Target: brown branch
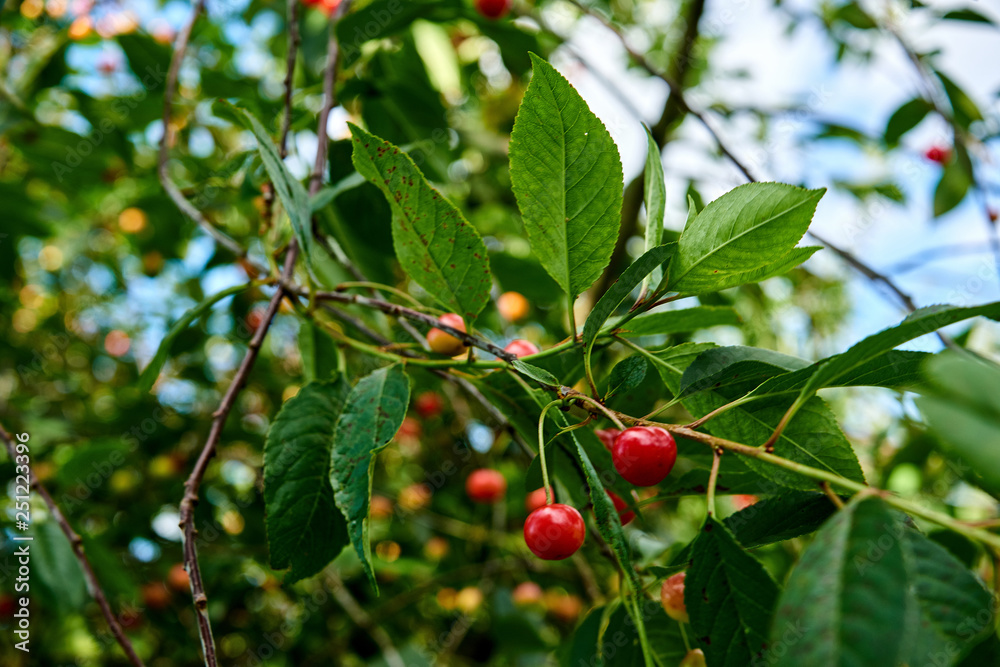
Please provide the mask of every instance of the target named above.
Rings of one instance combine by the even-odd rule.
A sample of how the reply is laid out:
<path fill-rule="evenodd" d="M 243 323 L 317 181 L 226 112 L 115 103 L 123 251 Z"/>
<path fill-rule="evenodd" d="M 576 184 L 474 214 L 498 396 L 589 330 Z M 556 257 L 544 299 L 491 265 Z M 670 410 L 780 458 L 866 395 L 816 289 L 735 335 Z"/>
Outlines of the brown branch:
<path fill-rule="evenodd" d="M 29 465 L 29 478 L 31 487 L 42 499 L 50 514 L 55 520 L 70 543 L 73 553 L 80 565 L 87 583 L 87 589 L 98 604 L 105 619 L 113 635 L 132 665 L 136 667 L 145 667 L 144 662 L 139 658 L 117 619 L 89 561 L 84 551 L 81 537 L 76 533 L 53 499 L 41 483 Z M 16 463 L 18 454 L 11 436 L 0 424 L 0 437 L 12 461 Z"/>
<path fill-rule="evenodd" d="M 221 245 L 228 249 L 240 258 L 246 257 L 247 252 L 241 245 L 210 222 L 194 205 L 190 203 L 170 177 L 168 167 L 169 151 L 174 142 L 175 135 L 172 117 L 172 105 L 180 68 L 183 62 L 192 30 L 205 6 L 205 0 L 196 0 L 189 19 L 177 36 L 164 90 L 164 108 L 162 120 L 163 130 L 159 148 L 157 170 L 159 179 L 164 189 L 181 212 L 205 230 Z"/>
<path fill-rule="evenodd" d="M 290 130 L 292 115 L 292 100 L 297 51 L 300 43 L 300 37 L 298 23 L 298 9 L 300 0 L 288 0 L 288 25 L 289 41 L 287 59 L 286 74 L 284 82 L 284 117 L 279 142 L 279 153 L 283 160 L 287 155 L 287 138 Z"/>

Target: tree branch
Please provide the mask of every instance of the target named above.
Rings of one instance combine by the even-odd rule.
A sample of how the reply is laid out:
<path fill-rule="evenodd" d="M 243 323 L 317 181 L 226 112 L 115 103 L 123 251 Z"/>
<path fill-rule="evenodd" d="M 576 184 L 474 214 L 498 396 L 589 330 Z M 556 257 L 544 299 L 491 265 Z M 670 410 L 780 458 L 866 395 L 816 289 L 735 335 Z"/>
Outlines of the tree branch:
<path fill-rule="evenodd" d="M 29 465 L 29 476 L 31 488 L 41 497 L 50 514 L 55 520 L 70 543 L 73 553 L 80 565 L 87 583 L 87 589 L 98 604 L 105 619 L 113 635 L 132 665 L 136 667 L 145 667 L 144 662 L 139 658 L 111 608 L 106 596 L 84 551 L 81 537 L 77 534 Z M 18 454 L 11 436 L 0 424 L 0 437 L 12 461 L 16 464 Z"/>

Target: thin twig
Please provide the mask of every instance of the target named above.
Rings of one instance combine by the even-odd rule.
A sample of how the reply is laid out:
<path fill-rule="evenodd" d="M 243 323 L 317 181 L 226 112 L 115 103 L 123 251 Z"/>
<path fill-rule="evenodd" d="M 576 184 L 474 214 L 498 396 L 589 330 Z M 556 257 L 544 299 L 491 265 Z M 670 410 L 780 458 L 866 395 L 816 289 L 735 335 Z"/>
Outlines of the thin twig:
<path fill-rule="evenodd" d="M 347 589 L 337 573 L 331 569 L 327 574 L 333 596 L 356 625 L 366 630 L 381 650 L 387 664 L 391 667 L 407 667 L 405 663 L 388 634 L 381 626 L 375 623 L 370 616 Z"/>
<path fill-rule="evenodd" d="M 98 604 L 105 619 L 113 635 L 132 665 L 136 667 L 145 667 L 144 662 L 139 658 L 111 608 L 106 596 L 84 551 L 82 539 L 74 530 L 55 502 L 28 465 L 30 486 L 42 499 L 50 514 L 55 520 L 70 543 L 73 553 L 80 565 L 87 583 L 87 589 Z M 12 462 L 16 463 L 18 455 L 11 435 L 0 424 L 0 436 Z"/>
<path fill-rule="evenodd" d="M 288 47 L 286 73 L 284 84 L 284 114 L 279 143 L 279 153 L 283 160 L 287 155 L 287 140 L 290 129 L 292 117 L 292 101 L 297 52 L 300 42 L 300 37 L 298 23 L 298 10 L 300 0 L 288 0 L 287 6 L 288 18 Z"/>
<path fill-rule="evenodd" d="M 163 129 L 159 149 L 157 170 L 160 181 L 164 189 L 182 213 L 199 225 L 219 243 L 241 258 L 246 256 L 246 251 L 241 245 L 210 222 L 194 205 L 190 203 L 170 177 L 168 167 L 169 151 L 174 142 L 175 135 L 172 117 L 172 106 L 180 68 L 183 62 L 192 30 L 205 6 L 205 0 L 196 0 L 189 19 L 177 36 L 164 90 L 164 108 L 162 120 Z"/>

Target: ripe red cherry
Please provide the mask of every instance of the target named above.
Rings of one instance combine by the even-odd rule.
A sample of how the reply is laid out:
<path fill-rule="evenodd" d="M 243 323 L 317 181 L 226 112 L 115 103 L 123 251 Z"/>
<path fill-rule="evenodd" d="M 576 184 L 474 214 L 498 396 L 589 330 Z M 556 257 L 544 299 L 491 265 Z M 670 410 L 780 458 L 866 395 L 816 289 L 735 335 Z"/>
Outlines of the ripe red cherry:
<path fill-rule="evenodd" d="M 607 490 L 607 493 L 614 505 L 616 511 L 620 518 L 622 527 L 632 521 L 635 517 L 635 513 L 629 510 L 627 505 L 624 500 L 611 490 Z"/>
<path fill-rule="evenodd" d="M 527 495 L 525 502 L 526 508 L 530 513 L 546 504 L 546 496 L 544 488 L 539 488 Z"/>
<path fill-rule="evenodd" d="M 684 599 L 684 591 L 686 572 L 681 572 L 670 577 L 664 581 L 661 590 L 661 602 L 668 616 L 677 621 L 685 623 L 689 623 L 689 616 Z"/>
<path fill-rule="evenodd" d="M 617 429 L 596 429 L 595 433 L 608 451 L 612 451 L 615 439 L 620 435 L 621 431 Z"/>
<path fill-rule="evenodd" d="M 519 358 L 539 353 L 540 349 L 532 342 L 522 339 L 515 339 L 508 344 L 504 349 L 507 352 L 513 354 Z"/>
<path fill-rule="evenodd" d="M 509 0 L 476 0 L 476 7 L 478 12 L 485 17 L 492 20 L 498 19 L 502 17 L 508 12 L 510 4 Z"/>
<path fill-rule="evenodd" d="M 945 164 L 949 161 L 951 154 L 950 148 L 943 146 L 932 146 L 926 150 L 925 155 L 926 159 L 941 164 Z"/>
<path fill-rule="evenodd" d="M 465 345 L 461 340 L 434 326 L 428 333 L 427 338 L 429 345 L 434 352 L 448 356 L 455 356 L 462 353 L 467 349 Z M 441 323 L 455 329 L 465 332 L 466 330 L 465 324 L 461 317 L 457 314 L 449 313 L 438 318 Z"/>
<path fill-rule="evenodd" d="M 414 402 L 414 408 L 421 417 L 428 419 L 435 417 L 441 414 L 444 404 L 440 395 L 432 391 L 427 391 L 418 395 Z"/>
<path fill-rule="evenodd" d="M 662 481 L 670 472 L 675 462 L 677 454 L 676 444 L 670 433 L 659 427 L 640 427 L 627 428 L 615 440 L 612 450 L 612 456 L 614 467 L 624 479 L 637 486 L 653 486 Z"/>
<path fill-rule="evenodd" d="M 466 480 L 466 492 L 470 499 L 478 503 L 493 504 L 502 500 L 505 495 L 507 484 L 502 474 L 496 470 L 483 468 L 473 471 Z"/>
<path fill-rule="evenodd" d="M 563 504 L 555 503 L 535 510 L 527 518 L 524 525 L 524 535 L 526 544 L 535 555 L 544 560 L 559 560 L 567 558 L 577 551 L 584 542 L 586 530 L 582 515 L 574 508 Z"/>

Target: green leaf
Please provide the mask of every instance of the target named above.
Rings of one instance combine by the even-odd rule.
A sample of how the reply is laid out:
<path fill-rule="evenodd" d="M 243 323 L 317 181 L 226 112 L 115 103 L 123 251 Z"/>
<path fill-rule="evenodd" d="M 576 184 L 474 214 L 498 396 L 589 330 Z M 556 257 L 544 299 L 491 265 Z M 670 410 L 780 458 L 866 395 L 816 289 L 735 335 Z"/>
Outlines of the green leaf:
<path fill-rule="evenodd" d="M 892 147 L 897 146 L 902 136 L 917 126 L 933 108 L 931 104 L 919 97 L 906 102 L 897 109 L 888 120 L 884 133 L 884 140 L 887 146 Z"/>
<path fill-rule="evenodd" d="M 910 314 L 898 325 L 886 329 L 862 340 L 843 353 L 827 358 L 809 367 L 812 371 L 800 394 L 800 401 L 812 395 L 820 388 L 830 386 L 844 376 L 857 370 L 872 359 L 906 342 L 954 323 L 980 315 L 995 319 L 1000 317 L 1000 301 L 980 306 L 964 307 L 938 305 L 919 309 Z M 762 385 L 755 393 L 766 393 L 767 389 Z M 778 385 L 781 378 L 776 378 L 773 386 Z"/>
<path fill-rule="evenodd" d="M 515 120 L 510 143 L 510 178 L 531 247 L 545 268 L 565 292 L 573 298 L 585 291 L 602 273 L 609 261 L 618 236 L 623 196 L 623 172 L 617 148 L 606 128 L 590 110 L 580 95 L 554 68 L 532 53 L 533 75 Z"/>
<path fill-rule="evenodd" d="M 970 9 L 949 10 L 940 17 L 946 20 L 955 20 L 982 23 L 993 25 L 994 23 L 992 20 L 980 13 Z"/>
<path fill-rule="evenodd" d="M 662 161 L 660 149 L 649 128 L 645 127 L 647 139 L 647 155 L 644 174 L 644 202 L 646 213 L 645 248 L 646 252 L 660 245 L 662 241 L 666 194 Z M 643 281 L 643 288 L 660 285 L 664 271 L 659 267 L 654 269 L 648 278 Z"/>
<path fill-rule="evenodd" d="M 645 253 L 628 267 L 610 286 L 594 306 L 584 325 L 582 336 L 583 347 L 589 351 L 592 347 L 604 323 L 652 270 L 668 261 L 676 249 L 676 244 L 671 243 L 655 247 Z"/>
<path fill-rule="evenodd" d="M 311 217 L 312 211 L 308 194 L 305 188 L 288 170 L 281 158 L 277 148 L 274 144 L 269 133 L 255 116 L 246 110 L 235 106 L 223 100 L 218 100 L 215 107 L 227 110 L 255 135 L 263 165 L 274 187 L 276 193 L 289 218 L 310 274 L 315 276 L 313 268 L 313 257 L 317 250 L 314 246 Z"/>
<path fill-rule="evenodd" d="M 679 386 L 679 395 L 683 397 L 708 388 L 718 389 L 724 386 L 743 386 L 748 385 L 755 387 L 768 378 L 808 366 L 808 361 L 770 350 L 742 346 L 713 347 L 698 356 L 685 370 Z"/>
<path fill-rule="evenodd" d="M 818 202 L 826 190 L 808 190 L 777 183 L 752 183 L 738 187 L 710 203 L 697 217 L 689 221 L 679 239 L 678 249 L 670 265 L 668 289 L 687 294 L 698 294 L 720 290 L 746 283 L 748 278 L 768 271 L 771 266 L 782 263 L 807 230 Z"/>
<path fill-rule="evenodd" d="M 721 667 L 746 667 L 766 650 L 771 616 L 779 589 L 759 561 L 743 549 L 726 526 L 709 516 L 692 546 L 691 564 L 686 574 L 684 595 L 692 632 L 704 651 L 708 664 Z"/>
<path fill-rule="evenodd" d="M 514 369 L 532 379 L 551 386 L 560 386 L 559 380 L 552 374 L 546 370 L 517 359 L 510 363 Z"/>
<path fill-rule="evenodd" d="M 54 520 L 33 524 L 34 539 L 30 545 L 30 584 L 33 590 L 36 580 L 43 597 L 62 614 L 79 611 L 84 607 L 87 595 L 83 571 L 66 536 Z M 8 556 L 12 568 L 10 577 L 17 571 L 14 566 L 15 558 Z M 13 581 L 11 581 L 9 590 L 13 590 Z"/>
<path fill-rule="evenodd" d="M 799 537 L 816 531 L 834 512 L 836 508 L 825 494 L 815 492 L 788 491 L 763 499 L 726 517 L 723 522 L 743 548 L 751 549 Z M 691 559 L 691 544 L 671 560 L 671 565 L 682 565 Z"/>
<path fill-rule="evenodd" d="M 821 399 L 814 397 L 804 403 L 797 415 L 786 427 L 775 445 L 775 452 L 780 456 L 864 483 L 864 477 L 853 449 L 841 430 L 834 415 Z M 792 397 L 749 403 L 722 412 L 706 423 L 705 427 L 712 435 L 752 445 L 761 445 L 768 439 L 792 402 Z M 683 345 L 656 353 L 662 363 L 656 365 L 661 377 L 672 392 L 677 396 L 684 370 L 702 353 L 712 346 L 706 345 L 697 346 Z M 682 399 L 682 404 L 695 417 L 701 417 L 743 395 L 744 387 L 736 384 L 705 390 Z M 746 457 L 740 463 L 767 479 L 792 489 L 811 490 L 815 488 L 814 482 L 795 473 Z M 723 461 L 723 470 L 732 462 Z"/>
<path fill-rule="evenodd" d="M 559 667 L 578 667 L 583 664 L 589 667 L 602 667 L 603 660 L 599 652 L 598 644 L 607 607 L 601 606 L 591 610 L 575 630 L 570 639 L 562 644 L 559 650 Z"/>
<path fill-rule="evenodd" d="M 610 616 L 605 632 L 601 638 L 602 648 L 601 654 L 606 657 L 603 664 L 607 667 L 646 667 L 636 627 L 624 606 L 620 604 Z M 648 642 L 656 664 L 672 666 L 678 665 L 687 653 L 678 623 L 667 617 L 659 601 L 647 599 L 643 611 L 648 621 L 646 631 Z M 572 663 L 569 667 L 590 667 L 592 662 Z M 596 646 L 597 635 L 590 637 Z"/>
<path fill-rule="evenodd" d="M 623 325 L 619 335 L 626 337 L 635 337 L 651 335 L 666 335 L 687 332 L 715 326 L 736 325 L 741 321 L 735 310 L 726 306 L 699 306 L 686 309 L 663 311 L 640 316 L 633 319 Z"/>
<path fill-rule="evenodd" d="M 638 386 L 645 378 L 647 370 L 647 362 L 642 356 L 633 356 L 625 359 L 615 365 L 609 377 L 608 386 L 605 396 L 605 400 L 620 392 L 626 392 Z"/>
<path fill-rule="evenodd" d="M 973 121 L 983 121 L 983 116 L 977 105 L 961 87 L 940 71 L 935 70 L 936 75 L 942 83 L 952 108 L 954 122 L 967 130 Z"/>
<path fill-rule="evenodd" d="M 773 628 L 774 647 L 782 646 L 782 653 L 773 652 L 778 667 L 801 665 L 828 667 L 871 665 L 925 664 L 933 656 L 946 656 L 941 665 L 953 665 L 964 651 L 955 651 L 961 640 L 971 649 L 970 637 L 982 629 L 969 633 L 962 621 L 975 618 L 979 610 L 991 608 L 991 596 L 954 557 L 907 525 L 907 517 L 893 511 L 879 498 L 868 497 L 850 503 L 823 526 L 792 571 L 778 607 Z"/>
<path fill-rule="evenodd" d="M 938 183 L 935 188 L 933 200 L 933 213 L 935 217 L 940 217 L 953 209 L 963 201 L 973 184 L 972 167 L 966 151 L 962 148 L 956 147 L 955 157 L 944 166 Z"/>
<path fill-rule="evenodd" d="M 238 293 L 250 287 L 250 283 L 231 287 L 207 298 L 195 307 L 185 313 L 170 329 L 161 342 L 154 356 L 142 372 L 138 381 L 139 390 L 143 393 L 150 391 L 169 355 L 170 348 L 178 336 L 220 300 Z"/>
<path fill-rule="evenodd" d="M 299 324 L 298 341 L 304 377 L 306 382 L 329 379 L 337 370 L 340 350 L 329 335 L 318 325 L 307 319 L 300 319 Z"/>
<path fill-rule="evenodd" d="M 947 450 L 965 464 L 982 487 L 994 495 L 1000 495 L 1000 368 L 991 363 L 954 352 L 947 352 L 931 357 L 925 368 L 926 374 L 935 389 L 934 394 L 917 398 L 917 404 L 932 429 L 945 445 Z"/>
<path fill-rule="evenodd" d="M 312 382 L 304 386 L 282 406 L 268 432 L 264 454 L 264 494 L 267 534 L 271 568 L 279 570 L 291 567 L 286 577 L 286 583 L 291 583 L 316 574 L 338 555 L 348 543 L 346 523 L 336 506 L 329 471 L 335 426 L 350 392 L 350 385 L 342 378 L 325 382 Z"/>
<path fill-rule="evenodd" d="M 397 257 L 404 271 L 444 307 L 460 315 L 469 322 L 473 321 L 488 301 L 492 280 L 486 248 L 476 229 L 467 222 L 459 210 L 428 183 L 411 158 L 394 145 L 350 124 L 354 145 L 353 160 L 358 171 L 381 190 L 393 208 L 393 239 Z"/>
<path fill-rule="evenodd" d="M 331 462 L 330 478 L 336 504 L 347 520 L 348 534 L 372 585 L 377 593 L 378 587 L 371 561 L 371 550 L 368 535 L 368 519 L 375 455 L 385 447 L 398 430 L 406 413 L 409 397 L 409 380 L 400 364 L 379 369 L 362 378 L 351 392 L 336 425 Z"/>

